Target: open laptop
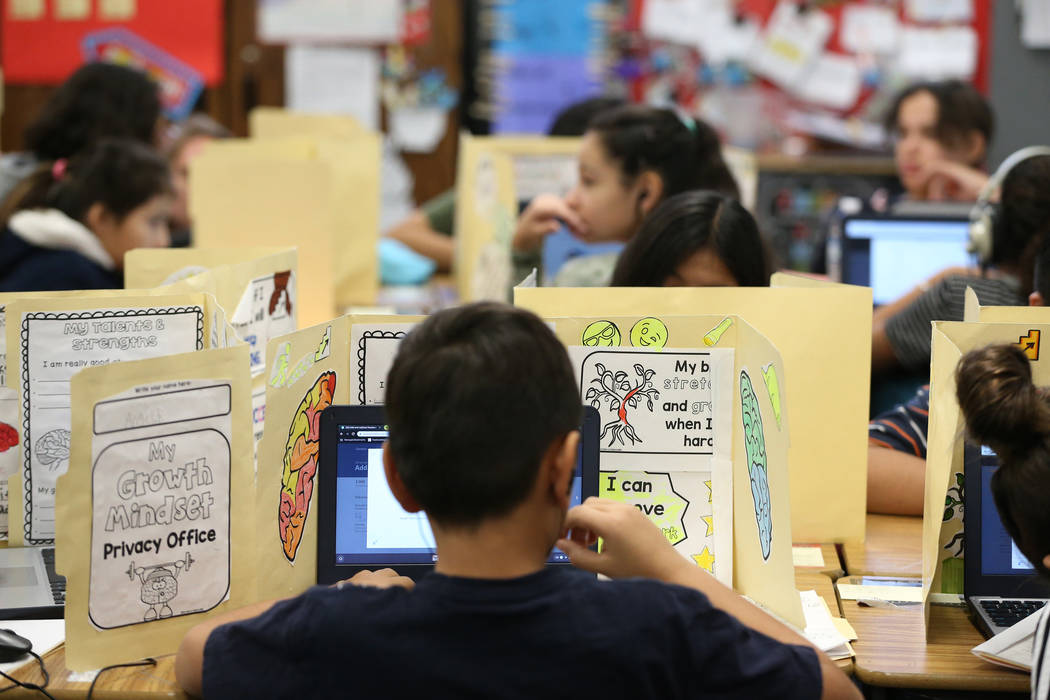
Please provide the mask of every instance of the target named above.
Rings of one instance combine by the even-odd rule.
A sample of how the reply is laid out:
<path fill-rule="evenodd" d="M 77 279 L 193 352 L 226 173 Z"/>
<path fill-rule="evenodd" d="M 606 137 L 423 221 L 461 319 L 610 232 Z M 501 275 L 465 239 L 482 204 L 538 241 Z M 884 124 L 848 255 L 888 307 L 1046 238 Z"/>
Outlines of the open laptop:
<path fill-rule="evenodd" d="M 966 251 L 969 227 L 969 219 L 960 217 L 953 218 L 860 215 L 846 218 L 843 223 L 842 246 L 842 283 L 872 287 L 874 305 L 879 306 L 895 301 L 940 271 L 955 266 L 969 267 L 975 265 L 975 258 Z"/>
<path fill-rule="evenodd" d="M 967 445 L 964 454 L 965 494 L 964 526 L 965 540 L 964 575 L 964 594 L 976 625 L 988 637 L 998 634 L 1045 605 L 1050 594 L 1050 588 L 1038 575 L 1032 565 L 1019 550 L 1002 525 L 991 490 L 991 478 L 998 466 L 998 456 L 988 448 Z"/>
<path fill-rule="evenodd" d="M 65 600 L 65 578 L 55 572 L 53 547 L 9 547 L 0 549 L 0 620 L 23 619 L 57 619 L 63 617 Z"/>
<path fill-rule="evenodd" d="M 410 514 L 402 509 L 389 490 L 383 469 L 381 453 L 388 431 L 382 406 L 336 406 L 326 408 L 320 419 L 320 445 L 318 469 L 318 543 L 317 584 L 330 584 L 345 579 L 363 569 L 393 568 L 401 574 L 416 579 L 431 570 L 437 558 L 433 536 L 424 513 Z M 581 428 L 581 443 L 572 490 L 571 504 L 575 505 L 598 492 L 599 415 L 592 407 L 586 407 Z M 569 565 L 568 557 L 555 548 L 548 561 L 548 565 Z"/>

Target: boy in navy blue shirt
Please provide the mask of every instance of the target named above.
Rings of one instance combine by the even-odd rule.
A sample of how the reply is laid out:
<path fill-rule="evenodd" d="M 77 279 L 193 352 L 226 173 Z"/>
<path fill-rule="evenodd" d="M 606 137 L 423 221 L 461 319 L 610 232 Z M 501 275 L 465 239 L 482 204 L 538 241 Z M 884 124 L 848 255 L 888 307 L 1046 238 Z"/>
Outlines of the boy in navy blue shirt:
<path fill-rule="evenodd" d="M 861 698 L 853 684 L 820 651 L 679 555 L 656 527 L 632 506 L 593 498 L 568 512 L 570 487 L 576 462 L 581 401 L 567 354 L 550 329 L 532 313 L 497 304 L 478 304 L 436 313 L 405 338 L 388 377 L 386 399 L 390 437 L 384 449 L 384 468 L 392 492 L 407 512 L 427 512 L 440 555 L 434 571 L 416 584 L 390 570 L 363 573 L 335 587 L 317 587 L 289 600 L 261 603 L 202 623 L 186 634 L 175 665 L 179 682 L 188 693 L 210 697 L 446 697 L 525 698 L 636 697 Z M 543 566 L 554 545 L 566 552 L 578 568 L 617 579 L 605 582 L 574 568 Z M 600 535 L 605 543 L 601 554 L 587 549 Z"/>

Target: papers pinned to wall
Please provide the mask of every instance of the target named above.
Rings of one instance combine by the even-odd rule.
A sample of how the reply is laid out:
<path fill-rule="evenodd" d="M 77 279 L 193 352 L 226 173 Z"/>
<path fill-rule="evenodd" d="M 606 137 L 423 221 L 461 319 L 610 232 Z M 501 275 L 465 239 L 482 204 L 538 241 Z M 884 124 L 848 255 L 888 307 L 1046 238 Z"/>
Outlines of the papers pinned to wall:
<path fill-rule="evenodd" d="M 310 113 L 342 114 L 356 117 L 364 126 L 374 130 L 379 129 L 379 57 L 375 50 L 364 48 L 301 46 L 289 46 L 285 53 L 286 83 L 286 103 L 289 110 Z"/>
<path fill-rule="evenodd" d="M 978 52 L 978 37 L 973 28 L 966 26 L 940 28 L 927 28 L 905 27 L 901 33 L 901 42 L 896 64 L 897 71 L 906 77 L 926 79 L 970 78 L 976 73 Z"/>
<path fill-rule="evenodd" d="M 403 10 L 401 2 L 365 0 L 259 0 L 257 7 L 258 36 L 261 41 L 276 43 L 292 41 L 321 41 L 353 43 L 392 43 L 398 40 Z"/>
<path fill-rule="evenodd" d="M 840 41 L 845 49 L 860 54 L 870 53 L 889 54 L 896 51 L 899 41 L 900 27 L 897 15 L 892 8 L 867 5 L 847 5 L 843 11 Z"/>
<path fill-rule="evenodd" d="M 906 7 L 908 17 L 914 22 L 968 22 L 973 19 L 974 11 L 973 0 L 907 0 Z"/>
<path fill-rule="evenodd" d="M 798 85 L 825 45 L 833 29 L 833 22 L 826 13 L 814 9 L 803 12 L 795 3 L 782 0 L 776 7 L 751 63 L 751 69 L 788 90 Z"/>
<path fill-rule="evenodd" d="M 860 66 L 854 58 L 844 55 L 826 53 L 814 62 L 812 68 L 798 84 L 795 94 L 811 103 L 840 110 L 847 110 L 856 103 L 860 94 L 862 79 Z"/>

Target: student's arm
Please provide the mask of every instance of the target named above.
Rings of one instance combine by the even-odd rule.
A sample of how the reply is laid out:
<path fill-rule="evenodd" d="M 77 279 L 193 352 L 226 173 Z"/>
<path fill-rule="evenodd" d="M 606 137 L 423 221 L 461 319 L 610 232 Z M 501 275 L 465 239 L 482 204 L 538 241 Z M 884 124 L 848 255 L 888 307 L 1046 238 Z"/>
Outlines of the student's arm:
<path fill-rule="evenodd" d="M 986 173 L 961 163 L 941 159 L 930 162 L 924 168 L 923 174 L 926 180 L 925 188 L 928 198 L 933 201 L 972 201 L 976 200 L 990 178 Z"/>
<path fill-rule="evenodd" d="M 563 222 L 575 233 L 581 232 L 584 228 L 583 222 L 573 209 L 569 207 L 563 198 L 553 194 L 541 194 L 533 199 L 519 217 L 512 241 L 512 249 L 518 253 L 526 253 L 538 250 L 542 245 L 544 238 L 558 230 Z"/>
<path fill-rule="evenodd" d="M 583 504 L 570 510 L 565 525 L 572 534 L 572 539 L 560 539 L 556 546 L 568 555 L 575 566 L 615 578 L 644 577 L 693 588 L 705 594 L 712 605 L 735 617 L 739 622 L 769 637 L 786 644 L 809 646 L 816 651 L 822 674 L 822 699 L 861 699 L 861 695 L 855 686 L 831 660 L 807 640 L 742 598 L 702 569 L 692 564 L 674 550 L 660 530 L 634 506 L 591 497 Z M 585 547 L 599 537 L 604 538 L 603 551 L 598 554 Z"/>
<path fill-rule="evenodd" d="M 446 272 L 451 269 L 454 253 L 454 243 L 452 238 L 432 229 L 428 218 L 424 212 L 418 210 L 388 231 L 386 235 L 404 244 L 416 252 L 435 261 L 439 271 Z"/>
<path fill-rule="evenodd" d="M 177 653 L 175 664 L 176 680 L 185 692 L 191 696 L 198 697 L 202 695 L 202 680 L 204 649 L 209 636 L 219 626 L 261 616 L 282 599 L 276 599 L 255 603 L 211 618 L 195 626 L 189 630 L 181 643 Z M 335 585 L 340 587 L 347 583 L 355 585 L 382 588 L 397 586 L 412 588 L 415 583 L 410 579 L 399 575 L 391 569 L 384 569 L 377 571 L 362 571 L 350 578 Z"/>
<path fill-rule="evenodd" d="M 867 511 L 873 513 L 903 515 L 923 515 L 924 506 L 925 460 L 914 455 L 885 447 L 869 445 L 868 452 Z"/>

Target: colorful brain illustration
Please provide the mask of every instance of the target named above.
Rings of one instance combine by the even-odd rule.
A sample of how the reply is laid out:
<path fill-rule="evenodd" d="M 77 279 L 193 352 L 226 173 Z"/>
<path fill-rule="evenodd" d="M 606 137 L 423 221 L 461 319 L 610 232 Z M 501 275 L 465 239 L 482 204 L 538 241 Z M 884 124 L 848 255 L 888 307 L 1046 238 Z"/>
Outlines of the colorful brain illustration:
<path fill-rule="evenodd" d="M 285 555 L 289 562 L 294 562 L 308 514 L 317 467 L 319 444 L 319 426 L 321 412 L 332 404 L 336 381 L 335 372 L 324 372 L 317 380 L 302 400 L 292 420 L 285 452 L 279 508 L 279 534 Z"/>
<path fill-rule="evenodd" d="M 68 461 L 70 453 L 70 431 L 62 429 L 56 429 L 48 432 L 38 439 L 35 446 L 37 460 L 43 465 L 49 467 L 50 471 L 58 471 L 64 463 Z"/>
<path fill-rule="evenodd" d="M 18 445 L 19 438 L 18 433 L 14 427 L 4 422 L 0 422 L 0 454 Z"/>
<path fill-rule="evenodd" d="M 758 400 L 747 372 L 743 370 L 740 375 L 740 389 L 743 429 L 756 519 L 763 558 L 768 560 L 771 550 L 772 528 L 770 499 L 767 468 L 767 460 L 762 422 Z"/>

